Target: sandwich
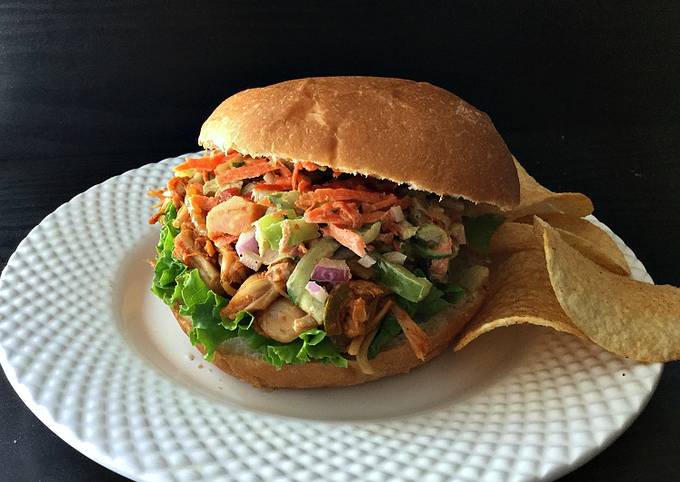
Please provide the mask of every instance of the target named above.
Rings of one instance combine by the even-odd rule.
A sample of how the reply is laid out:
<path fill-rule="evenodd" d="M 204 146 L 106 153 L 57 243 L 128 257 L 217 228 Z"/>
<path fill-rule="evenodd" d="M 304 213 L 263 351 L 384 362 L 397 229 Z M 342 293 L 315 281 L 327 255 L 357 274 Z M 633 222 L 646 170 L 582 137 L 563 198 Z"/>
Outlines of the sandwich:
<path fill-rule="evenodd" d="M 405 372 L 425 363 L 446 349 L 480 307 L 486 295 L 489 275 L 488 252 L 491 235 L 504 219 L 499 213 L 513 209 L 519 203 L 519 181 L 512 155 L 487 116 L 448 91 L 426 83 L 397 79 L 366 77 L 331 77 L 294 80 L 240 92 L 224 100 L 203 124 L 198 141 L 205 150 L 176 164 L 166 187 L 150 193 L 159 200 L 150 222 L 162 224 L 151 290 L 169 306 L 188 339 L 218 368 L 257 387 L 300 388 L 354 385 Z"/>

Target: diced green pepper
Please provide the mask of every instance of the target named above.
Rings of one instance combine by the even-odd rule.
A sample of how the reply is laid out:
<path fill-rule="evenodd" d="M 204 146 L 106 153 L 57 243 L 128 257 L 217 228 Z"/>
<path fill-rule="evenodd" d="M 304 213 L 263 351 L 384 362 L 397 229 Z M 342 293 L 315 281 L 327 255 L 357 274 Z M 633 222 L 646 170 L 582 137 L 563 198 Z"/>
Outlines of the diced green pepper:
<path fill-rule="evenodd" d="M 293 209 L 297 200 L 299 196 L 299 192 L 295 191 L 289 191 L 287 192 L 278 192 L 270 194 L 266 196 L 275 206 L 281 209 Z"/>
<path fill-rule="evenodd" d="M 382 223 L 379 220 L 367 228 L 359 231 L 365 243 L 370 243 L 374 241 L 379 235 Z"/>
<path fill-rule="evenodd" d="M 414 245 L 415 250 L 421 257 L 433 259 L 445 258 L 453 256 L 457 253 L 457 248 L 455 252 L 450 248 L 444 249 L 441 248 L 442 244 L 449 236 L 442 228 L 433 224 L 425 224 L 419 228 L 416 234 L 416 242 Z"/>
<path fill-rule="evenodd" d="M 279 213 L 274 213 L 263 216 L 255 223 L 256 229 L 256 237 L 259 247 L 260 255 L 264 254 L 266 249 L 277 249 L 282 235 L 280 223 L 284 218 L 283 214 Z"/>
<path fill-rule="evenodd" d="M 339 246 L 337 242 L 330 238 L 322 238 L 312 244 L 309 250 L 298 262 L 290 276 L 286 284 L 287 291 L 291 301 L 299 306 L 299 298 L 305 291 L 305 286 L 310 279 L 313 269 L 322 258 L 331 256 Z"/>
<path fill-rule="evenodd" d="M 437 244 L 443 240 L 449 235 L 441 228 L 433 224 L 426 224 L 418 228 L 416 235 L 417 238 L 428 243 Z"/>
<path fill-rule="evenodd" d="M 278 212 L 266 215 L 262 217 L 255 223 L 256 229 L 256 236 L 259 246 L 260 255 L 263 255 L 267 248 L 278 251 L 280 242 L 282 237 L 282 229 L 281 222 L 287 218 L 296 218 L 297 216 L 294 211 L 288 209 L 288 212 Z"/>
<path fill-rule="evenodd" d="M 377 275 L 376 280 L 383 285 L 398 295 L 410 301 L 417 303 L 427 296 L 433 284 L 426 278 L 417 276 L 402 266 L 397 264 L 391 263 L 379 257 L 374 267 Z"/>
<path fill-rule="evenodd" d="M 310 293 L 305 290 L 301 294 L 298 299 L 298 305 L 300 309 L 309 314 L 319 323 L 323 323 L 325 315 L 324 304 L 320 301 L 312 296 Z"/>
<path fill-rule="evenodd" d="M 297 219 L 289 219 L 281 221 L 281 227 L 282 233 L 289 229 L 290 236 L 288 237 L 286 246 L 281 246 L 277 245 L 276 249 L 282 250 L 283 248 L 296 246 L 302 242 L 311 240 L 319 237 L 318 225 L 314 223 L 307 223 L 301 218 Z"/>
<path fill-rule="evenodd" d="M 414 248 L 417 253 L 422 257 L 432 259 L 436 259 L 452 257 L 455 253 L 451 250 L 443 252 L 433 248 L 430 248 L 424 245 L 420 244 L 414 244 Z"/>

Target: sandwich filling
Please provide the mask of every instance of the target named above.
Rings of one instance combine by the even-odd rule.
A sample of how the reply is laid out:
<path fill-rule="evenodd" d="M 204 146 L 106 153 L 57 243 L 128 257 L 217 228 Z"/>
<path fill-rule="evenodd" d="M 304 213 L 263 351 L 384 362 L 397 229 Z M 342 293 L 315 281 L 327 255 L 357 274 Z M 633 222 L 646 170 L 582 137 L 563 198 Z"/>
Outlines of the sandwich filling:
<path fill-rule="evenodd" d="M 209 361 L 221 344 L 239 336 L 266 361 L 281 369 L 284 365 L 320 361 L 344 368 L 354 358 L 363 372 L 372 373 L 370 360 L 402 334 L 417 357 L 425 361 L 431 348 L 428 337 L 420 325 L 430 317 L 465 298 L 467 292 L 477 290 L 488 270 L 483 267 L 491 234 L 504 219 L 493 213 L 473 216 L 473 206 L 465 201 L 416 191 L 389 181 L 344 173 L 308 162 L 292 162 L 245 156 L 233 151 L 213 151 L 178 164 L 166 188 L 151 192 L 160 201 L 150 222 L 163 224 L 154 267 L 153 293 L 192 321 L 190 342 L 201 345 Z"/>

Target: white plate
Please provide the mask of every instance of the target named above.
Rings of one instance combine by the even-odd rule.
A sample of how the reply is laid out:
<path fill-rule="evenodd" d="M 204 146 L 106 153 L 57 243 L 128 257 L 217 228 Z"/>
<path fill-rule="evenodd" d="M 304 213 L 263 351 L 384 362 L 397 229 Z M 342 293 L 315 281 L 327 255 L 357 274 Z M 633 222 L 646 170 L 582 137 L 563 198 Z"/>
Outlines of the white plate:
<path fill-rule="evenodd" d="M 10 382 L 29 408 L 54 432 L 85 455 L 115 471 L 136 480 L 205 481 L 231 480 L 430 481 L 513 481 L 554 479 L 582 464 L 608 445 L 632 422 L 652 394 L 662 369 L 660 364 L 642 365 L 618 358 L 580 340 L 545 329 L 528 327 L 497 330 L 456 354 L 450 352 L 410 374 L 352 388 L 305 391 L 260 391 L 229 377 L 199 358 L 165 306 L 150 294 L 151 271 L 145 261 L 153 257 L 159 227 L 147 225 L 152 203 L 145 192 L 164 184 L 176 159 L 170 159 L 117 176 L 75 197 L 41 222 L 16 249 L 0 279 L 0 361 Z M 652 282 L 642 265 L 616 235 L 636 278 Z"/>

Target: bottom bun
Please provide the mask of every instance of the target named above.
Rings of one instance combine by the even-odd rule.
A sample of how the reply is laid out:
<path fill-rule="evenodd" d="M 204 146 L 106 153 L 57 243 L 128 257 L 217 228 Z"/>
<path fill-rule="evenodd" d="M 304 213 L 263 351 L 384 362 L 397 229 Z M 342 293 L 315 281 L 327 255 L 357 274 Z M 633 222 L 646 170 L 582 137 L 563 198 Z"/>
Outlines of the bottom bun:
<path fill-rule="evenodd" d="M 403 334 L 399 336 L 370 361 L 375 373 L 369 375 L 362 372 L 356 361 L 349 361 L 348 368 L 339 368 L 327 363 L 313 362 L 297 365 L 286 365 L 280 370 L 263 360 L 260 354 L 249 349 L 241 339 L 235 338 L 228 340 L 219 347 L 212 363 L 223 371 L 256 387 L 267 388 L 313 388 L 356 385 L 389 376 L 408 372 L 414 368 L 427 362 L 442 353 L 467 322 L 479 308 L 486 294 L 486 285 L 473 292 L 468 294 L 463 301 L 438 314 L 420 325 L 429 336 L 432 349 L 425 360 L 419 360 L 412 351 Z M 191 328 L 191 319 L 181 316 L 174 307 L 173 312 L 184 332 L 188 333 Z M 196 347 L 203 353 L 203 348 L 200 344 Z"/>

